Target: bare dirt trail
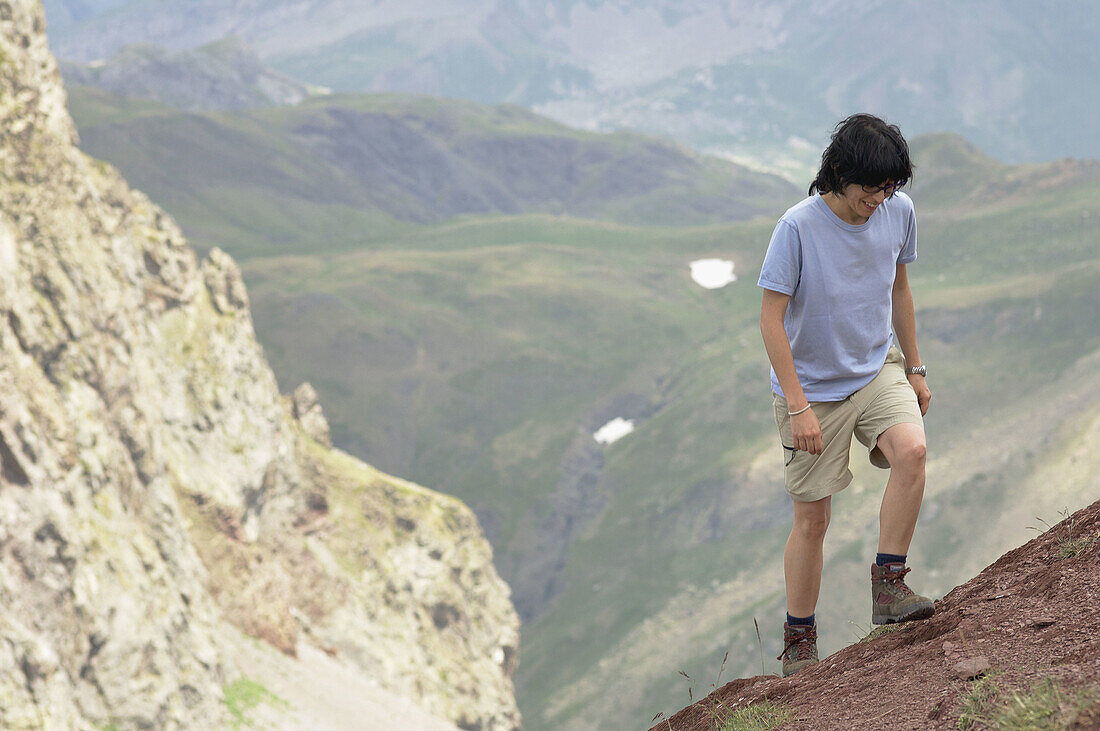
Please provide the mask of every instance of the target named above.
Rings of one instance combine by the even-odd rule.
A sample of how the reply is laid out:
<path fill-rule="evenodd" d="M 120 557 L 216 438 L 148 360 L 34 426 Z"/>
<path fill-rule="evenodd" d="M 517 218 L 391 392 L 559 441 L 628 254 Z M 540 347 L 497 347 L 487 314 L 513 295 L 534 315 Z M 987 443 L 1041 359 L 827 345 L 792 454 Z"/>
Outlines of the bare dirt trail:
<path fill-rule="evenodd" d="M 972 672 L 961 663 L 989 662 L 984 673 L 1007 698 L 1014 692 L 1026 693 L 1038 680 L 1051 679 L 1066 692 L 1083 689 L 1093 694 L 1091 706 L 1070 714 L 1073 729 L 1100 729 L 1100 576 L 1100 505 L 1099 501 L 1074 514 L 1031 541 L 1005 555 L 974 578 L 936 602 L 936 614 L 928 620 L 901 625 L 874 638 L 849 646 L 791 677 L 761 676 L 736 680 L 653 727 L 652 731 L 702 731 L 715 728 L 715 720 L 729 715 L 735 709 L 766 700 L 789 707 L 795 719 L 781 728 L 812 728 L 818 731 L 862 729 L 958 729 L 963 697 L 977 681 L 964 677 Z"/>

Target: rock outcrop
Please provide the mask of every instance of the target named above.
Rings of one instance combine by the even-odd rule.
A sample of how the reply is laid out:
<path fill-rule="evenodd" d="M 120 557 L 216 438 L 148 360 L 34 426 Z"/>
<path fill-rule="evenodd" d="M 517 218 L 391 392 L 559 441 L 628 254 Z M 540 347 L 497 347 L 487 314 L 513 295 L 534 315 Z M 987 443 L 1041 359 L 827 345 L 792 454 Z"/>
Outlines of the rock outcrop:
<path fill-rule="evenodd" d="M 517 658 L 518 621 L 473 513 L 458 501 L 389 477 L 325 445 L 317 402 L 296 416 L 293 399 L 282 397 L 253 332 L 246 291 L 234 261 L 216 249 L 201 264 L 170 219 L 108 166 L 79 153 L 38 0 L 0 1 L 0 669 L 0 728 L 91 728 L 108 724 L 145 728 L 213 728 L 229 725 L 222 688 L 240 673 L 225 648 L 226 621 L 292 655 L 303 642 L 311 643 L 464 728 L 509 729 L 519 725 L 511 681 Z"/>

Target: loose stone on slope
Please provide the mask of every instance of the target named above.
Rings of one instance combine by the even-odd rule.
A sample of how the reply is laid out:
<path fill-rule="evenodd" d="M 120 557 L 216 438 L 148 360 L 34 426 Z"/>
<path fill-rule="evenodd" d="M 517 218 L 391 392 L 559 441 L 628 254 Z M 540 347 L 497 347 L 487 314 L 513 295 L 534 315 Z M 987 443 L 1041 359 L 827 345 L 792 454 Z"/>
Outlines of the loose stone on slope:
<path fill-rule="evenodd" d="M 984 656 L 979 655 L 965 659 L 955 664 L 953 668 L 954 673 L 961 679 L 966 680 L 972 680 L 985 674 L 991 667 L 989 660 Z"/>

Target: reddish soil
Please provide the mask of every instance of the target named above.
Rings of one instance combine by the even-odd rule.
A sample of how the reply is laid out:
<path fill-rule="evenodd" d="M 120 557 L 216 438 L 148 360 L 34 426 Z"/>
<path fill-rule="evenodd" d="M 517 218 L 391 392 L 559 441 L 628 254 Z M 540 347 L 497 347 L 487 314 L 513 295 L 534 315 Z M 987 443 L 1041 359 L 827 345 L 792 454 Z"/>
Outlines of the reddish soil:
<path fill-rule="evenodd" d="M 1026 692 L 1038 679 L 1051 678 L 1067 691 L 1085 687 L 1100 692 L 1100 508 L 1100 501 L 1073 515 L 1030 542 L 1010 552 L 936 603 L 936 614 L 929 619 L 905 624 L 876 638 L 852 645 L 785 679 L 771 675 L 737 679 L 653 727 L 651 731 L 702 731 L 715 728 L 713 719 L 738 708 L 766 699 L 790 707 L 796 720 L 780 728 L 825 730 L 876 729 L 958 729 L 961 699 L 975 681 L 963 679 L 953 668 L 961 661 L 985 657 L 998 687 L 1007 692 Z M 1099 701 L 1078 718 L 1075 729 L 1100 729 Z M 1062 558 L 1063 548 L 1073 548 L 1077 554 Z"/>

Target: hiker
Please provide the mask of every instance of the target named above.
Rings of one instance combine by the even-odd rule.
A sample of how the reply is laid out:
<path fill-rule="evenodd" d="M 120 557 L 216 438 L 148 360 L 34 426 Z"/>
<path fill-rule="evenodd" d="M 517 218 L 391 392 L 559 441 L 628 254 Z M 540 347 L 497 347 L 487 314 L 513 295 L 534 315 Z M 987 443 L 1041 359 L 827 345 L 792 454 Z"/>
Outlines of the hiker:
<path fill-rule="evenodd" d="M 793 501 L 793 526 L 783 555 L 787 605 L 782 663 L 784 677 L 818 661 L 814 615 L 821 585 L 823 540 L 830 520 L 831 496 L 850 484 L 849 453 L 852 435 L 868 448 L 872 465 L 891 470 L 881 505 L 878 553 L 871 570 L 872 623 L 879 624 L 924 619 L 934 614 L 933 601 L 915 593 L 905 584 L 906 559 L 924 492 L 926 443 L 922 419 L 931 399 L 917 345 L 914 308 L 906 267 L 917 258 L 914 202 L 900 190 L 913 176 L 907 143 L 898 127 L 869 114 L 856 114 L 838 123 L 806 199 L 787 210 L 775 227 L 757 284 L 763 289 L 760 326 L 770 365 L 775 414 L 785 463 L 785 486 Z"/>

